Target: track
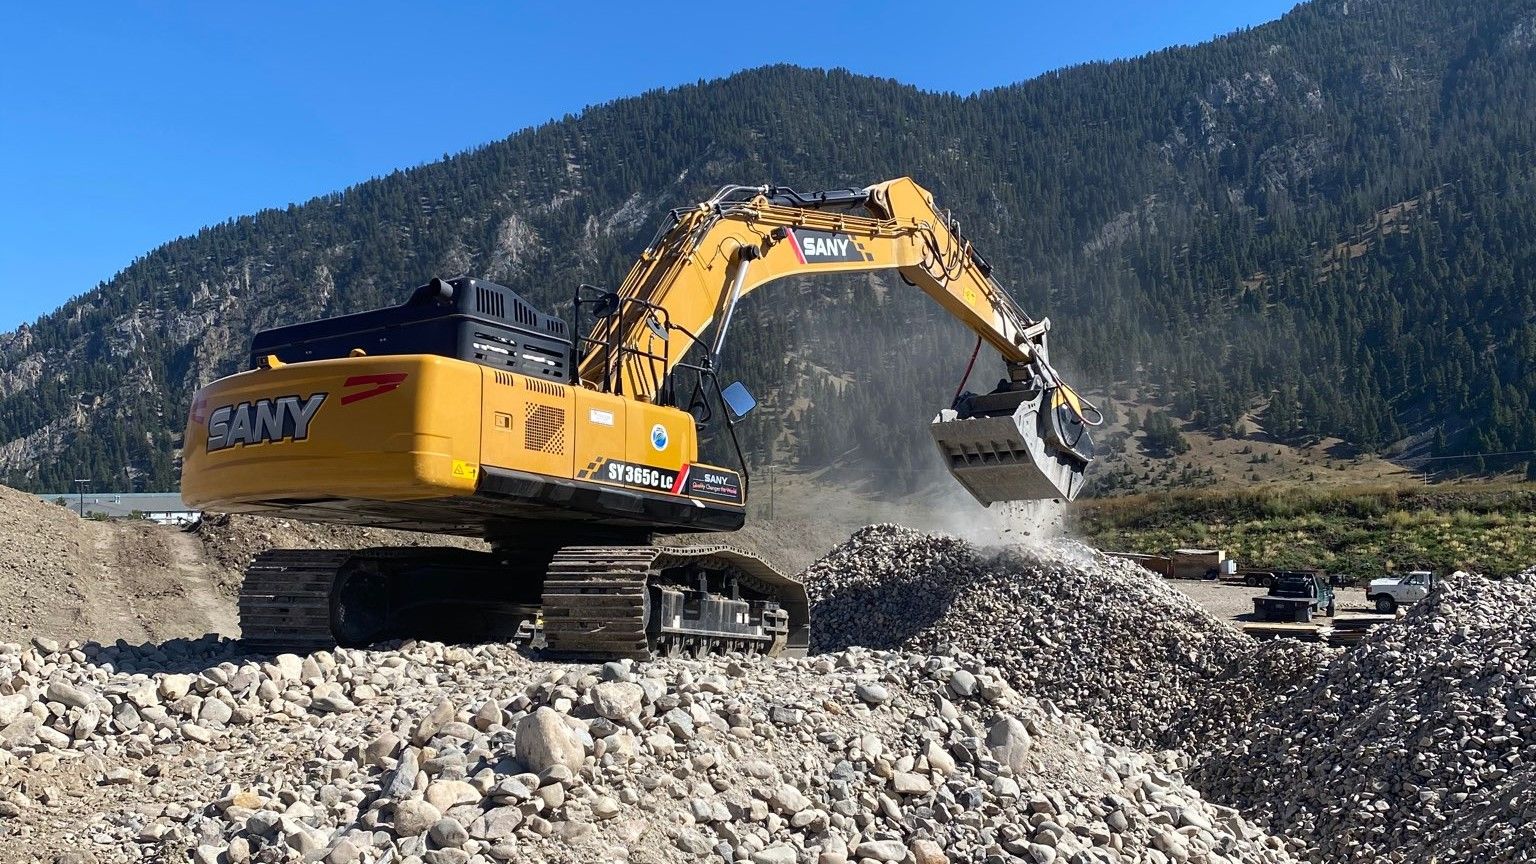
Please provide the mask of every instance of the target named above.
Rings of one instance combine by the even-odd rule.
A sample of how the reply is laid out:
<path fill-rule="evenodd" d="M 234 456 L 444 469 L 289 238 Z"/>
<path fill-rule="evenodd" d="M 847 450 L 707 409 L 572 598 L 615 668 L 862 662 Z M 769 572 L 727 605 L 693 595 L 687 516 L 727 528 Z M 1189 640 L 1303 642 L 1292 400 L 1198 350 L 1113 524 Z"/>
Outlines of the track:
<path fill-rule="evenodd" d="M 311 651 L 336 646 L 330 627 L 330 593 L 337 571 L 354 553 L 342 550 L 270 550 L 257 556 L 247 570 L 240 592 L 238 607 L 243 643 L 253 649 L 264 651 Z"/>
<path fill-rule="evenodd" d="M 808 602 L 803 584 L 784 576 L 756 557 L 722 545 L 686 547 L 606 546 L 567 547 L 555 555 L 546 578 L 542 606 L 543 633 L 547 650 L 557 656 L 648 658 L 654 654 L 701 653 L 736 651 L 803 656 L 808 646 Z M 654 605 L 666 602 L 667 574 L 695 566 L 730 573 L 744 592 L 767 604 L 755 605 L 751 621 L 729 620 L 712 628 L 682 617 L 699 606 L 700 598 L 693 596 L 684 604 L 673 590 L 674 616 L 664 621 Z"/>
<path fill-rule="evenodd" d="M 489 589 L 496 582 L 519 582 L 536 589 L 542 577 L 541 626 L 533 643 L 558 657 L 646 659 L 656 654 L 746 652 L 803 656 L 809 643 L 808 601 L 804 586 L 751 555 L 725 546 L 666 547 L 609 545 L 564 547 L 554 554 L 545 572 L 464 571 Z M 308 651 L 335 646 L 332 593 L 347 562 L 385 550 L 273 550 L 259 555 L 248 569 L 238 602 L 243 641 L 259 651 Z M 498 600 L 475 593 L 473 606 L 491 608 Z M 712 573 L 713 587 L 689 583 L 702 575 Z M 407 635 L 446 638 L 439 634 L 416 633 L 414 627 Z"/>
<path fill-rule="evenodd" d="M 650 655 L 646 631 L 647 585 L 660 551 L 650 547 L 569 547 L 556 554 L 547 572 L 542 601 L 543 634 L 547 650 L 557 654 L 590 654 L 618 658 L 647 659 Z"/>

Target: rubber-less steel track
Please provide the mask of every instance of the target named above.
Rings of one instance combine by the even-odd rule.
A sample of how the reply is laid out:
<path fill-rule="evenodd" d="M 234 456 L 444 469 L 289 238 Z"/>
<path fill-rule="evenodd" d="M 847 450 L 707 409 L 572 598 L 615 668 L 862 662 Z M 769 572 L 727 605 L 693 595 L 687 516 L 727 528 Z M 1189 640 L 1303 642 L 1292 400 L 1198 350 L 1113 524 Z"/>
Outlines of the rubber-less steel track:
<path fill-rule="evenodd" d="M 646 633 L 646 587 L 660 551 L 649 547 L 593 546 L 564 548 L 554 556 L 545 577 L 541 608 L 545 646 L 551 653 L 642 659 L 650 657 Z"/>
<path fill-rule="evenodd" d="M 251 649 L 266 651 L 309 651 L 336 646 L 330 627 L 330 593 L 338 570 L 354 553 L 341 550 L 270 550 L 257 556 L 247 570 L 239 597 L 238 607 L 242 642 Z"/>
<path fill-rule="evenodd" d="M 808 602 L 803 584 L 782 575 L 757 557 L 723 545 L 684 547 L 632 546 L 567 546 L 554 556 L 545 579 L 542 601 L 543 636 L 546 650 L 555 655 L 644 659 L 667 650 L 667 639 L 684 635 L 695 650 L 740 649 L 804 656 L 808 640 Z M 738 634 L 721 635 L 694 631 L 675 634 L 648 630 L 648 585 L 667 569 L 694 563 L 717 569 L 730 569 L 745 588 L 778 602 L 789 614 L 790 636 L 782 647 Z"/>
<path fill-rule="evenodd" d="M 755 556 L 724 546 L 664 547 L 660 546 L 568 546 L 555 553 L 543 576 L 539 644 L 552 654 L 569 657 L 642 659 L 676 651 L 746 651 L 803 656 L 809 643 L 808 601 L 804 585 L 781 574 Z M 366 550 L 273 550 L 260 554 L 248 568 L 238 602 L 243 643 L 253 650 L 306 652 L 338 645 L 332 627 L 333 593 L 343 567 Z M 778 629 L 771 633 L 716 632 L 657 624 L 649 619 L 652 584 L 670 570 L 691 565 L 730 572 L 742 590 L 761 601 L 771 601 L 779 607 Z M 538 580 L 537 571 L 522 578 Z M 782 627 L 787 614 L 788 634 Z"/>

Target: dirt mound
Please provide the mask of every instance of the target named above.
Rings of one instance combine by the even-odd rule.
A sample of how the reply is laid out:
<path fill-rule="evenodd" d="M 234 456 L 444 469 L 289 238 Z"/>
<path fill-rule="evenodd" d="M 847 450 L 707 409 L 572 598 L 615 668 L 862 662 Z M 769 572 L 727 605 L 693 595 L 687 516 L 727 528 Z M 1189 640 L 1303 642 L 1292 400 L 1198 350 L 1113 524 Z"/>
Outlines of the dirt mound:
<path fill-rule="evenodd" d="M 72 510 L 0 485 L 0 641 L 25 642 L 34 637 L 109 643 L 119 639 L 135 644 L 214 634 L 237 635 L 236 597 L 245 567 L 256 554 L 271 548 L 349 548 L 434 545 L 484 548 L 479 540 L 386 530 L 309 524 L 289 520 L 241 516 L 209 516 L 189 530 L 137 520 L 99 521 L 79 518 Z"/>
<path fill-rule="evenodd" d="M 1333 664 L 1325 676 L 1248 724 L 1194 775 L 1210 796 L 1244 808 L 1260 819 L 1296 835 L 1314 837 L 1324 861 L 1522 861 L 1536 846 L 1536 711 L 1536 570 L 1513 579 L 1497 580 L 1459 574 L 1446 580 L 1428 600 L 1416 604 L 1400 624 L 1377 626 L 1368 640 Z"/>
<path fill-rule="evenodd" d="M 320 548 L 353 549 L 387 546 L 450 546 L 469 549 L 489 549 L 483 541 L 473 538 L 351 526 L 300 522 L 281 518 L 223 514 L 204 517 L 193 528 L 211 558 L 224 568 L 236 574 L 242 573 L 258 553 L 276 548 Z M 231 595 L 239 589 L 237 580 L 230 588 Z"/>
<path fill-rule="evenodd" d="M 229 581 L 229 573 L 206 561 L 196 538 L 180 530 L 147 522 L 99 522 L 80 519 L 73 511 L 15 490 L 0 486 L 0 640 L 22 640 L 40 636 L 64 639 L 126 640 L 133 643 L 235 631 L 234 607 L 220 599 L 221 587 Z"/>
<path fill-rule="evenodd" d="M 1294 683 L 1306 680 L 1332 654 L 1326 649 L 1285 645 L 1263 649 L 1143 568 L 1071 543 L 988 551 L 944 535 L 928 535 L 891 524 L 865 527 L 805 573 L 812 600 L 813 637 L 818 650 L 838 650 L 850 645 L 930 651 L 952 648 L 972 653 L 1005 672 L 1013 687 L 1092 720 L 1111 737 L 1139 746 L 1196 746 L 1211 729 L 1252 713 Z"/>

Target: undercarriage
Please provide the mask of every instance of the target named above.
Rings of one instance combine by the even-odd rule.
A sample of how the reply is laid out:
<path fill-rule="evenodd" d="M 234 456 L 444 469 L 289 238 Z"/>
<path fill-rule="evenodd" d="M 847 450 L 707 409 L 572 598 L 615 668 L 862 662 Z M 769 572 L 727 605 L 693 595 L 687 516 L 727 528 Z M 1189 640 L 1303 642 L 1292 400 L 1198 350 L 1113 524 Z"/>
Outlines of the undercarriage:
<path fill-rule="evenodd" d="M 360 647 L 391 639 L 420 638 L 459 642 L 522 640 L 552 657 L 579 659 L 635 658 L 734 652 L 803 656 L 810 640 L 806 589 L 754 556 L 723 546 L 594 545 L 553 547 L 522 544 L 497 545 L 489 552 L 447 548 L 379 548 L 356 550 L 271 550 L 257 557 L 248 570 L 238 603 L 244 643 L 262 651 L 310 651 L 335 646 Z"/>

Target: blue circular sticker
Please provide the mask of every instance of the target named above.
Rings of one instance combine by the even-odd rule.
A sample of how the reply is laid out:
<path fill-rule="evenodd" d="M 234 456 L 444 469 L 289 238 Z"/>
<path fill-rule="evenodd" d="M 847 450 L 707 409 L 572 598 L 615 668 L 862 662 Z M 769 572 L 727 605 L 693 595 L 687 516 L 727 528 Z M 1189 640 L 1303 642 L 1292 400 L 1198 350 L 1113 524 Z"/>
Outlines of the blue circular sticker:
<path fill-rule="evenodd" d="M 664 451 L 668 445 L 668 435 L 664 426 L 658 423 L 654 425 L 651 431 L 651 441 L 653 448 L 659 451 Z"/>

